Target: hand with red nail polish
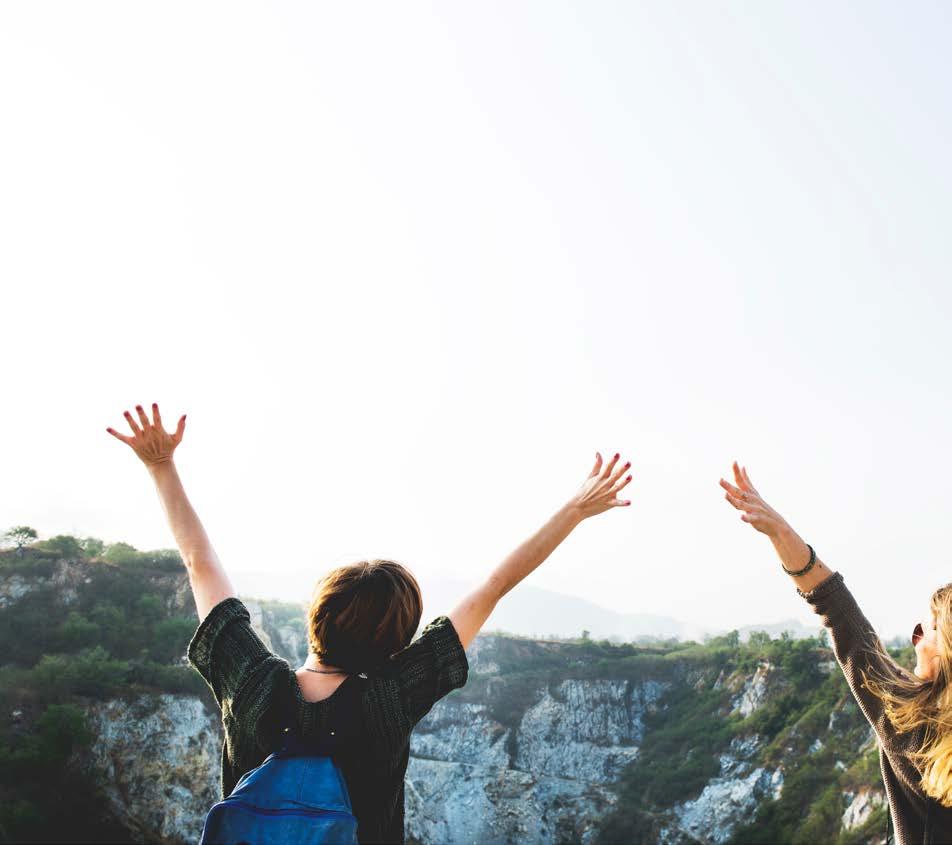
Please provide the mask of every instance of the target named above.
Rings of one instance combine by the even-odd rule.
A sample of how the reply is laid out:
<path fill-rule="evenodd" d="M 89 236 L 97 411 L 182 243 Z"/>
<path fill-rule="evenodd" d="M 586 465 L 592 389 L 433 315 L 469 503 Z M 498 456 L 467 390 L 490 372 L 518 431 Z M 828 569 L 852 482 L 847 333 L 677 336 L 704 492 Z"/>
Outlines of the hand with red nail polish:
<path fill-rule="evenodd" d="M 140 404 L 135 406 L 139 419 L 138 425 L 129 412 L 125 410 L 124 415 L 133 433 L 131 437 L 119 433 L 108 426 L 106 431 L 131 447 L 138 457 L 149 467 L 158 466 L 165 463 L 171 463 L 174 450 L 182 440 L 184 435 L 185 421 L 184 414 L 179 420 L 175 432 L 170 434 L 165 431 L 157 403 L 152 404 L 153 419 L 151 421 Z"/>
<path fill-rule="evenodd" d="M 630 474 L 623 478 L 623 474 L 631 465 L 630 461 L 615 469 L 621 454 L 616 453 L 610 462 L 603 464 L 600 453 L 596 453 L 596 461 L 591 473 L 570 503 L 583 519 L 603 512 L 614 507 L 630 506 L 631 501 L 618 499 L 618 493 L 633 480 Z"/>

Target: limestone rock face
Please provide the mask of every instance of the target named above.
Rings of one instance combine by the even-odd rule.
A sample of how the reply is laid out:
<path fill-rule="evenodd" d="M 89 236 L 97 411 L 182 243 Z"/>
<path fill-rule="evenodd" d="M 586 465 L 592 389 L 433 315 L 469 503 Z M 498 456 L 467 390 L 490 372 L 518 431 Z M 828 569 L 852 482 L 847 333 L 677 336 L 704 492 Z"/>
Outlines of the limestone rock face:
<path fill-rule="evenodd" d="M 49 575 L 24 574 L 15 572 L 0 574 L 0 611 L 34 591 L 52 587 L 56 593 L 57 601 L 67 607 L 75 602 L 83 586 L 90 583 L 94 574 L 116 568 L 113 564 L 96 561 L 63 559 L 55 563 Z M 184 568 L 180 573 L 160 572 L 150 572 L 145 576 L 155 594 L 163 597 L 168 611 L 175 615 L 194 615 L 195 607 Z"/>
<path fill-rule="evenodd" d="M 732 702 L 732 713 L 737 713 L 745 717 L 749 716 L 759 708 L 767 699 L 768 681 L 773 669 L 770 663 L 764 661 L 758 667 L 754 675 L 745 681 L 740 692 Z"/>
<path fill-rule="evenodd" d="M 540 680 L 516 722 L 504 723 L 512 711 L 497 712 L 500 679 L 496 677 L 474 701 L 455 694 L 439 702 L 417 728 L 412 739 L 406 791 L 406 832 L 409 841 L 422 844 L 523 842 L 538 845 L 568 841 L 594 843 L 599 826 L 616 804 L 613 783 L 628 762 L 636 758 L 647 729 L 646 714 L 663 707 L 666 693 L 676 694 L 668 681 L 566 680 L 551 687 Z M 218 799 L 221 732 L 218 712 L 209 712 L 198 697 L 185 695 L 141 695 L 130 700 L 117 699 L 88 705 L 89 726 L 96 738 L 80 760 L 103 789 L 110 807 L 136 841 L 181 845 L 198 841 L 206 811 Z M 782 796 L 784 770 L 757 762 L 765 741 L 757 735 L 734 738 L 720 758 L 720 770 L 693 799 L 664 810 L 658 841 L 664 845 L 723 844 L 755 813 L 760 802 Z M 859 828 L 884 800 L 879 791 L 864 790 L 844 796 L 843 830 Z"/>
<path fill-rule="evenodd" d="M 88 725 L 95 738 L 81 762 L 102 787 L 111 810 L 130 830 L 146 842 L 193 843 L 199 841 L 206 812 L 219 797 L 219 769 L 222 739 L 219 715 L 208 712 L 202 701 L 194 696 L 162 694 L 140 696 L 129 701 L 118 699 L 90 705 L 87 711 Z"/>
<path fill-rule="evenodd" d="M 27 578 L 18 574 L 13 574 L 0 578 L 0 610 L 18 601 L 36 587 L 37 579 L 33 578 Z"/>
<path fill-rule="evenodd" d="M 411 738 L 411 752 L 414 757 L 431 760 L 489 767 L 508 767 L 511 759 L 506 744 L 512 732 L 493 718 L 486 705 L 458 702 L 451 697 L 437 703 L 426 718 L 420 723 Z"/>
<path fill-rule="evenodd" d="M 850 802 L 842 817 L 843 829 L 852 830 L 863 825 L 874 811 L 885 804 L 885 797 L 883 793 L 877 790 L 867 789 L 861 789 L 854 795 L 847 794 Z"/>
<path fill-rule="evenodd" d="M 570 660 L 555 663 L 555 645 L 490 636 L 477 638 L 470 652 L 471 684 L 437 703 L 413 733 L 406 783 L 406 835 L 414 845 L 451 845 L 455 843 L 595 843 L 600 826 L 617 805 L 615 785 L 627 766 L 636 761 L 656 719 L 681 698 L 723 689 L 723 713 L 743 717 L 768 704 L 784 685 L 777 669 L 764 662 L 753 675 L 713 671 L 706 674 L 675 666 L 655 675 L 653 669 L 631 679 L 574 677 Z M 179 845 L 198 841 L 207 809 L 219 798 L 220 716 L 194 695 L 145 695 L 88 704 L 89 725 L 95 739 L 78 760 L 103 789 L 109 805 L 135 841 Z M 761 803 L 783 796 L 785 758 L 769 764 L 769 739 L 753 733 L 734 736 L 719 755 L 717 773 L 689 796 L 651 812 L 662 845 L 722 845 L 755 816 Z M 814 734 L 796 738 L 797 754 L 824 747 L 840 735 L 861 753 L 869 749 L 870 734 L 850 698 L 839 704 Z M 265 643 L 288 660 L 304 659 L 305 635 L 264 603 L 245 602 Z M 842 825 L 846 832 L 860 827 L 884 800 L 878 790 L 844 793 Z M 17 589 L 10 578 L 5 586 L 10 596 Z"/>
<path fill-rule="evenodd" d="M 273 612 L 266 604 L 247 598 L 244 603 L 249 612 L 251 623 L 267 648 L 289 662 L 294 669 L 305 662 L 308 652 L 304 614 L 302 609 L 300 621 L 296 624 L 283 623 L 277 620 Z"/>
<path fill-rule="evenodd" d="M 656 682 L 640 685 L 617 681 L 564 681 L 554 692 L 545 688 L 541 700 L 527 710 L 520 724 L 514 767 L 526 771 L 603 784 L 614 782 L 627 765 L 635 759 L 644 730 L 643 717 L 647 709 L 656 704 L 665 688 Z"/>
<path fill-rule="evenodd" d="M 546 776 L 540 777 L 510 768 L 486 767 L 413 758 L 408 769 L 406 793 L 406 834 L 409 841 L 428 843 L 527 843 L 534 845 L 568 841 L 590 843 L 594 841 L 598 824 L 617 799 L 608 788 L 576 780 Z"/>
<path fill-rule="evenodd" d="M 507 727 L 493 717 L 491 705 L 458 702 L 451 697 L 437 704 L 413 735 L 407 781 L 407 836 L 422 843 L 506 842 L 549 843 L 563 841 L 593 842 L 599 825 L 616 801 L 611 785 L 637 753 L 644 731 L 644 715 L 655 708 L 669 685 L 651 680 L 641 683 L 601 680 L 588 681 L 566 680 L 552 689 L 541 683 L 515 729 Z"/>

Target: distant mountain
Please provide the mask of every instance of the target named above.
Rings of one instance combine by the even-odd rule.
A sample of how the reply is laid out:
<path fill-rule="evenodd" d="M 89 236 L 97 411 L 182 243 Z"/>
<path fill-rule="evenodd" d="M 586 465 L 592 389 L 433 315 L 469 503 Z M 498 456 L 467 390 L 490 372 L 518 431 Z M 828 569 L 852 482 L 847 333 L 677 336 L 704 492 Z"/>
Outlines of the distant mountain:
<path fill-rule="evenodd" d="M 587 630 L 591 639 L 624 642 L 673 639 L 702 641 L 707 638 L 727 633 L 727 629 L 690 624 L 666 615 L 645 613 L 624 613 L 608 609 L 582 598 L 522 583 L 506 596 L 488 621 L 484 630 L 505 632 L 524 637 L 571 639 L 578 638 Z M 438 615 L 449 613 L 459 600 L 477 585 L 460 579 L 428 576 L 418 572 L 424 597 L 424 624 Z M 284 582 L 276 582 L 271 573 L 264 571 L 255 578 L 243 573 L 240 588 L 242 594 L 303 604 L 306 594 L 300 597 Z M 746 642 L 751 631 L 765 631 L 775 638 L 786 630 L 795 639 L 816 635 L 820 626 L 810 627 L 791 619 L 777 622 L 744 625 L 738 628 L 742 641 Z"/>
<path fill-rule="evenodd" d="M 803 639 L 818 636 L 821 630 L 821 626 L 812 627 L 804 625 L 797 620 L 788 619 L 777 623 L 754 625 L 748 625 L 738 629 L 741 642 L 748 642 L 751 632 L 758 631 L 765 632 L 773 638 L 779 638 L 785 631 L 794 639 Z"/>
<path fill-rule="evenodd" d="M 727 631 L 686 624 L 670 616 L 641 613 L 621 613 L 607 609 L 587 600 L 561 593 L 523 584 L 506 596 L 493 613 L 484 627 L 485 631 L 501 631 L 522 636 L 539 637 L 578 638 L 586 630 L 591 639 L 630 642 L 648 639 L 663 640 L 672 639 L 700 641 Z M 472 586 L 464 582 L 447 579 L 431 579 L 423 582 L 425 619 L 448 612 Z M 738 629 L 743 642 L 747 642 L 751 631 L 765 631 L 774 639 L 787 630 L 794 639 L 817 635 L 820 627 L 810 628 L 793 619 L 769 624 L 748 625 Z"/>

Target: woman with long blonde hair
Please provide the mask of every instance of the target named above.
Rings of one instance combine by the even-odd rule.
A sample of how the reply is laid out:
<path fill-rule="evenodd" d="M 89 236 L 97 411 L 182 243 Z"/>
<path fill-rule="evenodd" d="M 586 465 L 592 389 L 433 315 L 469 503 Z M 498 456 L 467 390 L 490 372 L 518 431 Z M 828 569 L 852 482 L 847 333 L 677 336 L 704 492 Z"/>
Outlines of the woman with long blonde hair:
<path fill-rule="evenodd" d="M 728 502 L 743 513 L 740 518 L 771 539 L 786 574 L 791 577 L 800 593 L 820 616 L 831 637 L 834 653 L 859 707 L 874 730 L 879 741 L 882 776 L 898 845 L 952 843 L 952 636 L 952 583 L 939 588 L 932 596 L 927 618 L 915 625 L 912 636 L 917 661 L 912 673 L 897 663 L 886 651 L 839 574 L 828 569 L 814 551 L 764 499 L 751 482 L 746 469 L 733 463 L 734 485 L 721 478 Z"/>

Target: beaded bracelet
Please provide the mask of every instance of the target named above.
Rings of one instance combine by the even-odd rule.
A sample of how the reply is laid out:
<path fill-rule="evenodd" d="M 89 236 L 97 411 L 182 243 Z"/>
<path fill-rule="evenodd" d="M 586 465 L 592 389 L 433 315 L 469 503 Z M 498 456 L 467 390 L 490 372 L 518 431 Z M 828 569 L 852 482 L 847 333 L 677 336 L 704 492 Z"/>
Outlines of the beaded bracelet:
<path fill-rule="evenodd" d="M 781 566 L 786 573 L 792 577 L 798 577 L 803 575 L 810 571 L 814 566 L 816 562 L 816 556 L 813 548 L 808 542 L 807 545 L 810 550 L 810 558 L 806 566 L 799 570 L 795 571 L 791 571 L 786 568 L 781 560 Z"/>

